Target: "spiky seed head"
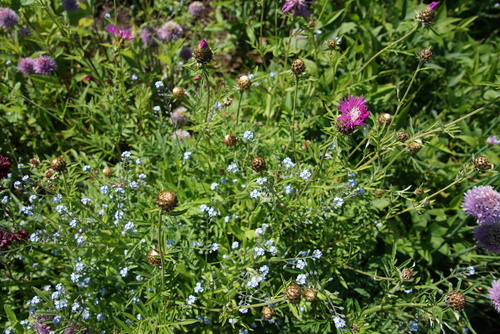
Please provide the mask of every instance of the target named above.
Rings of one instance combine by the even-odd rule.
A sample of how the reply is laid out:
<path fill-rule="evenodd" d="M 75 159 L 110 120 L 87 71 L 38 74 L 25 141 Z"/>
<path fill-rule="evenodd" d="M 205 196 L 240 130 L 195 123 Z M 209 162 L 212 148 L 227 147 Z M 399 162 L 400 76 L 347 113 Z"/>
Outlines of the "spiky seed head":
<path fill-rule="evenodd" d="M 454 310 L 458 311 L 464 309 L 465 307 L 466 302 L 465 297 L 460 291 L 451 291 L 446 295 L 445 299 L 447 306 Z"/>
<path fill-rule="evenodd" d="M 264 306 L 261 312 L 263 318 L 267 320 L 268 320 L 272 319 L 275 314 L 275 312 L 273 308 L 268 306 Z"/>
<path fill-rule="evenodd" d="M 108 167 L 107 167 L 103 169 L 102 172 L 104 176 L 108 177 L 112 176 L 113 172 L 113 169 Z"/>
<path fill-rule="evenodd" d="M 381 197 L 383 195 L 383 191 L 378 189 L 374 191 L 374 195 L 377 197 Z"/>
<path fill-rule="evenodd" d="M 401 273 L 401 277 L 406 280 L 408 280 L 412 278 L 413 276 L 413 272 L 410 268 L 407 268 L 403 269 Z"/>
<path fill-rule="evenodd" d="M 428 62 L 432 60 L 432 55 L 433 57 L 432 51 L 429 49 L 422 49 L 419 53 L 418 55 L 420 60 L 423 61 Z"/>
<path fill-rule="evenodd" d="M 308 23 L 308 27 L 310 28 L 314 28 L 316 26 L 316 22 L 312 20 L 311 19 Z"/>
<path fill-rule="evenodd" d="M 239 77 L 237 81 L 237 84 L 241 90 L 246 90 L 250 89 L 252 81 L 251 80 L 248 76 L 244 75 L 240 77 Z"/>
<path fill-rule="evenodd" d="M 224 144 L 229 147 L 235 146 L 237 143 L 237 137 L 233 134 L 228 134 L 224 136 Z"/>
<path fill-rule="evenodd" d="M 417 20 L 421 22 L 425 26 L 433 25 L 432 24 L 435 18 L 435 10 L 432 9 L 428 7 L 424 9 L 419 13 L 417 15 Z"/>
<path fill-rule="evenodd" d="M 185 92 L 184 88 L 180 87 L 174 87 L 172 91 L 172 94 L 174 98 L 178 100 L 183 98 L 185 94 Z"/>
<path fill-rule="evenodd" d="M 359 326 L 356 324 L 352 324 L 351 326 L 351 330 L 354 334 L 355 333 L 359 332 Z"/>
<path fill-rule="evenodd" d="M 41 164 L 40 163 L 39 159 L 35 158 L 31 158 L 33 159 L 30 159 L 30 163 L 33 167 L 37 167 Z"/>
<path fill-rule="evenodd" d="M 233 98 L 229 96 L 225 98 L 224 98 L 222 102 L 225 106 L 230 106 L 232 104 L 233 100 Z"/>
<path fill-rule="evenodd" d="M 474 165 L 477 169 L 481 170 L 485 170 L 490 168 L 490 164 L 488 159 L 484 156 L 479 156 L 474 159 Z"/>
<path fill-rule="evenodd" d="M 315 300 L 317 296 L 317 292 L 315 289 L 311 288 L 306 288 L 304 291 L 304 299 L 307 301 L 311 302 Z"/>
<path fill-rule="evenodd" d="M 162 190 L 158 195 L 156 199 L 159 208 L 164 211 L 169 212 L 173 210 L 178 204 L 178 202 L 177 195 L 173 192 L 169 190 Z"/>
<path fill-rule="evenodd" d="M 147 259 L 148 263 L 152 265 L 157 266 L 161 265 L 161 257 L 158 249 L 156 247 L 155 249 L 151 249 L 147 254 Z"/>
<path fill-rule="evenodd" d="M 54 175 L 55 171 L 51 168 L 50 168 L 44 172 L 44 179 L 48 180 L 49 179 Z"/>
<path fill-rule="evenodd" d="M 304 62 L 300 59 L 297 59 L 292 63 L 291 68 L 292 73 L 296 76 L 300 76 L 302 74 L 306 71 L 306 67 Z"/>
<path fill-rule="evenodd" d="M 382 113 L 378 116 L 377 120 L 379 125 L 381 126 L 385 125 L 389 125 L 392 121 L 392 117 L 391 114 L 387 113 Z"/>
<path fill-rule="evenodd" d="M 255 172 L 263 172 L 266 168 L 266 163 L 264 158 L 260 157 L 254 157 L 251 162 L 252 168 Z"/>
<path fill-rule="evenodd" d="M 64 158 L 62 157 L 56 157 L 51 160 L 50 167 L 51 168 L 55 171 L 58 172 L 63 172 L 66 168 L 67 164 Z"/>
<path fill-rule="evenodd" d="M 407 151 L 413 154 L 414 154 L 418 153 L 421 149 L 422 147 L 419 143 L 415 142 L 411 142 L 406 144 L 407 148 L 406 146 Z"/>
<path fill-rule="evenodd" d="M 397 137 L 398 141 L 402 142 L 406 142 L 408 140 L 409 136 L 407 132 L 403 131 L 397 133 Z"/>
<path fill-rule="evenodd" d="M 203 65 L 207 64 L 211 61 L 213 57 L 213 53 L 207 42 L 203 39 L 199 44 L 194 50 L 193 52 L 193 56 L 197 62 L 198 64 Z"/>
<path fill-rule="evenodd" d="M 337 47 L 337 39 L 332 38 L 328 40 L 327 41 L 327 45 L 328 49 L 333 50 Z"/>
<path fill-rule="evenodd" d="M 300 286 L 296 284 L 292 283 L 293 284 L 289 284 L 285 289 L 285 297 L 291 302 L 295 302 L 299 300 L 300 300 L 301 294 L 302 292 Z"/>

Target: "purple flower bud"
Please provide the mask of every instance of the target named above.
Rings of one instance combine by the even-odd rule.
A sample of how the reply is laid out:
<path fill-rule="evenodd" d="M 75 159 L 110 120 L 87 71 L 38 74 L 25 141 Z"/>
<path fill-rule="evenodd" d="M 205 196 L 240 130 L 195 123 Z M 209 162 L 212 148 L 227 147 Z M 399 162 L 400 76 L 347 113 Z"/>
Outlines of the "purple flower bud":
<path fill-rule="evenodd" d="M 57 67 L 57 65 L 55 61 L 49 56 L 38 56 L 34 61 L 34 69 L 35 73 L 44 75 L 48 75 L 54 71 Z"/>
<path fill-rule="evenodd" d="M 431 10 L 435 10 L 437 8 L 438 4 L 438 2 L 433 2 L 427 7 Z"/>
<path fill-rule="evenodd" d="M 17 14 L 12 10 L 8 8 L 0 8 L 0 27 L 2 27 L 8 29 L 13 27 L 16 25 L 19 18 Z"/>
<path fill-rule="evenodd" d="M 203 40 L 199 43 L 199 47 L 203 49 L 206 48 L 208 48 L 209 47 L 207 42 L 204 40 Z"/>

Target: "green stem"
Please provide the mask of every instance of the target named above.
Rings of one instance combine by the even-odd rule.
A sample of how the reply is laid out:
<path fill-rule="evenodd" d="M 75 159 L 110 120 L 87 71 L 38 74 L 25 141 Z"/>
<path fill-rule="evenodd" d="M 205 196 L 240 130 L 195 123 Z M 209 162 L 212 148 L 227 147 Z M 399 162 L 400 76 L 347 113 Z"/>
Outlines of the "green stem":
<path fill-rule="evenodd" d="M 162 212 L 163 211 L 159 210 L 159 214 L 158 225 L 157 230 L 158 228 L 158 249 L 160 254 L 161 266 L 161 271 L 162 291 L 164 291 L 164 285 L 165 287 L 164 278 L 164 263 L 165 263 L 163 250 L 162 243 L 161 225 L 162 219 Z"/>
<path fill-rule="evenodd" d="M 295 148 L 295 122 L 296 106 L 298 91 L 298 84 L 299 80 L 298 76 L 295 76 L 295 87 L 293 103 L 292 111 L 291 128 L 291 142 L 289 146 L 290 148 L 291 146 L 292 152 L 293 152 L 295 161 L 298 162 L 296 155 Z"/>
<path fill-rule="evenodd" d="M 431 306 L 430 304 L 422 303 L 396 303 L 398 304 L 386 305 L 379 305 L 372 308 L 366 310 L 361 313 L 361 316 L 365 316 L 372 313 L 393 309 L 398 309 L 406 307 L 413 307 L 411 308 L 418 307 L 427 307 Z"/>
<path fill-rule="evenodd" d="M 239 118 L 240 112 L 241 102 L 243 95 L 244 91 L 242 90 L 240 90 L 240 97 L 238 101 L 237 113 L 236 120 L 236 126 L 240 125 L 239 124 Z"/>
<path fill-rule="evenodd" d="M 209 122 L 208 121 L 208 117 L 210 112 L 210 86 L 208 74 L 207 69 L 206 71 L 205 67 L 202 67 L 202 71 L 204 79 L 206 84 L 207 90 L 207 108 L 205 118 L 205 123 Z"/>

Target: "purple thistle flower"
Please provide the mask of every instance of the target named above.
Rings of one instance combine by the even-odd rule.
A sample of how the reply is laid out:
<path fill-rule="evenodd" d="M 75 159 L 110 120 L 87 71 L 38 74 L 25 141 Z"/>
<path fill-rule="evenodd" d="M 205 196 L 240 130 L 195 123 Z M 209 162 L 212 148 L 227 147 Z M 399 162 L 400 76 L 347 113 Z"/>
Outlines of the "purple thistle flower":
<path fill-rule="evenodd" d="M 148 45 L 153 46 L 156 44 L 153 38 L 156 32 L 156 29 L 150 26 L 147 26 L 142 29 L 140 37 L 144 45 Z"/>
<path fill-rule="evenodd" d="M 114 25 L 109 25 L 104 29 L 108 32 L 115 35 L 119 38 L 125 40 L 131 40 L 135 38 L 134 36 L 131 36 L 131 34 L 130 30 L 126 29 L 121 29 L 117 27 Z"/>
<path fill-rule="evenodd" d="M 470 214 L 477 218 L 479 223 L 494 223 L 500 220 L 500 193 L 494 190 L 492 186 L 479 186 L 469 190 L 465 193 L 462 205 L 463 209 L 466 214 Z"/>
<path fill-rule="evenodd" d="M 11 165 L 7 157 L 4 157 L 0 155 L 0 179 L 7 178 L 8 174 L 10 173 Z"/>
<path fill-rule="evenodd" d="M 205 40 L 201 40 L 203 41 L 200 41 L 199 46 L 201 49 L 205 49 L 209 47 L 207 42 Z"/>
<path fill-rule="evenodd" d="M 500 140 L 495 136 L 491 136 L 489 137 L 488 137 L 486 141 L 487 145 L 492 146 L 498 144 L 500 144 Z"/>
<path fill-rule="evenodd" d="M 285 2 L 283 6 L 282 5 L 282 10 L 283 14 L 285 14 L 291 11 L 294 17 L 298 15 L 304 16 L 309 19 L 310 13 L 306 10 L 306 5 L 314 3 L 314 1 L 296 0 L 285 0 Z"/>
<path fill-rule="evenodd" d="M 2 27 L 8 29 L 13 27 L 16 25 L 19 18 L 17 14 L 12 10 L 9 8 L 0 8 L 0 27 Z"/>
<path fill-rule="evenodd" d="M 80 9 L 78 0 L 62 0 L 62 8 L 67 11 L 72 12 L 76 12 Z"/>
<path fill-rule="evenodd" d="M 187 124 L 188 123 L 188 119 L 186 113 L 185 115 L 186 108 L 184 107 L 177 107 L 173 112 L 171 116 L 171 123 L 175 126 L 173 127 L 179 128 Z"/>
<path fill-rule="evenodd" d="M 18 35 L 19 37 L 23 37 L 30 36 L 31 35 L 29 29 L 25 27 L 24 27 L 18 30 Z"/>
<path fill-rule="evenodd" d="M 180 58 L 184 60 L 184 61 L 188 61 L 192 56 L 192 50 L 188 47 L 183 47 L 180 52 L 179 54 Z"/>
<path fill-rule="evenodd" d="M 18 63 L 18 70 L 22 73 L 28 75 L 26 74 L 30 74 L 34 73 L 35 59 L 31 58 L 22 58 Z"/>
<path fill-rule="evenodd" d="M 435 10 L 437 7 L 439 3 L 440 2 L 433 2 L 427 7 L 431 10 Z"/>
<path fill-rule="evenodd" d="M 488 297 L 497 311 L 500 312 L 500 280 L 495 280 L 497 281 L 492 282 L 491 288 L 489 289 L 488 293 Z"/>
<path fill-rule="evenodd" d="M 351 94 L 348 98 L 344 98 L 344 100 L 340 101 L 338 109 L 341 114 L 337 119 L 341 121 L 343 127 L 347 130 L 352 130 L 359 125 L 362 126 L 366 124 L 363 121 L 370 115 L 370 112 L 366 106 L 366 102 L 362 94 L 359 98 L 358 98 Z"/>
<path fill-rule="evenodd" d="M 482 224 L 476 227 L 474 233 L 475 237 L 478 242 L 479 246 L 483 247 L 485 250 L 490 251 L 496 253 L 500 253 L 500 223 L 485 223 L 487 224 Z"/>
<path fill-rule="evenodd" d="M 49 56 L 38 56 L 34 61 L 34 69 L 35 73 L 44 75 L 48 75 L 54 71 L 57 67 L 57 65 L 55 61 Z"/>
<path fill-rule="evenodd" d="M 196 17 L 200 15 L 203 12 L 204 8 L 204 4 L 200 1 L 195 1 L 191 3 L 188 8 L 188 12 L 193 16 Z"/>
<path fill-rule="evenodd" d="M 183 139 L 189 139 L 191 136 L 189 132 L 184 130 L 179 129 L 177 130 L 176 130 L 172 136 L 172 138 L 176 139 L 180 139 L 178 140 L 183 141 Z"/>
<path fill-rule="evenodd" d="M 177 23 L 173 21 L 169 21 L 162 25 L 162 27 L 158 29 L 156 37 L 161 41 L 166 42 L 179 39 L 182 35 L 183 30 L 181 26 Z"/>

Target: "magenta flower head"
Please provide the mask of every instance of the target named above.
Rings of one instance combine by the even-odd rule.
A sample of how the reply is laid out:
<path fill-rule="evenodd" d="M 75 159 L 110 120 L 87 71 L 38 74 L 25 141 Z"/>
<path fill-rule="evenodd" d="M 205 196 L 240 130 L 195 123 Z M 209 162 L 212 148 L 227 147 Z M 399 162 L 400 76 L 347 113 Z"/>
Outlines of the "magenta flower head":
<path fill-rule="evenodd" d="M 500 280 L 497 280 L 492 283 L 491 287 L 488 292 L 488 297 L 497 311 L 500 312 Z"/>
<path fill-rule="evenodd" d="M 486 223 L 480 225 L 475 228 L 474 235 L 477 241 L 479 246 L 483 247 L 487 251 L 496 253 L 500 253 L 500 223 Z"/>
<path fill-rule="evenodd" d="M 109 25 L 104 29 L 108 32 L 115 35 L 119 38 L 125 40 L 131 40 L 135 38 L 134 36 L 131 36 L 131 34 L 130 30 L 126 29 L 121 29 L 117 27 L 114 25 Z"/>
<path fill-rule="evenodd" d="M 18 63 L 18 70 L 22 73 L 27 75 L 35 72 L 34 68 L 35 64 L 35 59 L 31 58 L 22 58 Z"/>
<path fill-rule="evenodd" d="M 340 101 L 338 109 L 341 114 L 337 119 L 339 120 L 341 126 L 347 131 L 353 130 L 358 126 L 365 126 L 364 120 L 369 117 L 370 113 L 366 105 L 363 95 L 358 98 L 351 94 L 348 98 L 344 98 L 344 100 Z"/>
<path fill-rule="evenodd" d="M 12 10 L 8 8 L 0 8 L 0 27 L 7 29 L 9 29 L 15 26 L 16 25 L 19 18 L 17 14 Z"/>
<path fill-rule="evenodd" d="M 283 6 L 282 5 L 282 10 L 283 14 L 290 12 L 292 13 L 292 16 L 298 16 L 296 15 L 304 16 L 308 19 L 310 17 L 310 13 L 306 10 L 306 5 L 314 3 L 314 1 L 296 0 L 285 0 L 285 2 Z"/>
<path fill-rule="evenodd" d="M 437 6 L 438 6 L 439 2 L 433 2 L 427 7 L 431 10 L 436 10 Z"/>
<path fill-rule="evenodd" d="M 34 69 L 35 73 L 44 75 L 48 75 L 52 73 L 57 67 L 57 65 L 55 61 L 49 56 L 38 56 L 34 61 Z"/>
<path fill-rule="evenodd" d="M 463 209 L 466 214 L 470 214 L 477 218 L 478 223 L 497 223 L 500 219 L 500 193 L 494 190 L 492 186 L 478 186 L 469 190 L 465 193 L 462 205 Z"/>
<path fill-rule="evenodd" d="M 163 42 L 168 42 L 172 40 L 176 40 L 180 38 L 182 36 L 183 30 L 181 26 L 177 23 L 171 20 L 161 26 L 158 30 L 156 35 L 157 39 Z"/>
<path fill-rule="evenodd" d="M 7 178 L 11 168 L 11 164 L 8 159 L 7 157 L 4 157 L 0 155 L 0 179 Z"/>

